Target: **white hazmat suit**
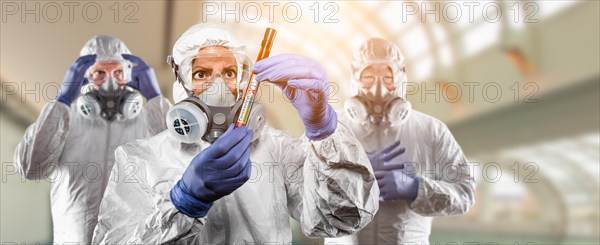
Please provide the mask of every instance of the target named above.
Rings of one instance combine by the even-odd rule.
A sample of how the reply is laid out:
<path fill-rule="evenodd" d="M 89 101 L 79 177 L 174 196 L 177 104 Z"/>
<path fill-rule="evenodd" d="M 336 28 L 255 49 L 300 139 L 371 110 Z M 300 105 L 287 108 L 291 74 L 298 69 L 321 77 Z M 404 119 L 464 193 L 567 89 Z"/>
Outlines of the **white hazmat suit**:
<path fill-rule="evenodd" d="M 352 234 L 370 222 L 378 207 L 377 197 L 379 192 L 364 149 L 345 126 L 338 124 L 335 132 L 321 140 L 297 139 L 284 132 L 265 126 L 253 142 L 250 157 L 252 164 L 252 176 L 246 183 L 234 192 L 215 201 L 205 217 L 192 218 L 178 211 L 170 199 L 169 193 L 181 177 L 193 158 L 210 145 L 206 141 L 190 144 L 182 143 L 166 131 L 148 139 L 127 144 L 118 148 L 115 153 L 120 173 L 128 165 L 136 166 L 129 179 L 124 175 L 112 175 L 100 211 L 99 222 L 94 234 L 94 243 L 121 243 L 154 244 L 162 243 L 205 244 L 290 243 L 292 239 L 289 219 L 290 215 L 301 223 L 303 233 L 309 236 L 334 237 Z M 190 28 L 179 38 L 173 50 L 173 59 L 181 67 L 182 55 L 195 55 L 201 47 L 228 45 L 239 46 L 229 33 L 219 28 L 205 25 L 197 25 Z M 174 93 L 176 100 L 184 99 L 185 94 Z M 176 82 L 175 87 L 181 86 Z"/>
<path fill-rule="evenodd" d="M 53 224 L 54 243 L 60 244 L 69 243 L 87 244 L 91 242 L 101 200 L 110 175 L 110 171 L 114 163 L 114 151 L 118 146 L 137 139 L 148 137 L 166 129 L 164 117 L 171 105 L 163 96 L 156 96 L 145 105 L 140 115 L 132 119 L 128 119 L 108 121 L 100 117 L 93 119 L 86 119 L 76 110 L 74 105 L 70 107 L 58 101 L 50 101 L 43 109 L 36 122 L 28 127 L 23 139 L 17 146 L 14 156 L 16 170 L 28 179 L 46 179 L 52 182 L 51 193 L 51 208 Z M 100 59 L 109 59 L 130 53 L 125 44 L 115 38 L 104 36 L 96 36 L 86 43 L 81 52 L 81 56 L 95 54 Z"/>
<path fill-rule="evenodd" d="M 429 244 L 429 238 L 433 216 L 443 216 L 463 214 L 474 204 L 475 194 L 475 184 L 472 171 L 460 147 L 444 123 L 428 115 L 411 109 L 410 102 L 405 99 L 406 77 L 403 71 L 404 58 L 398 47 L 382 39 L 374 38 L 364 43 L 356 53 L 353 65 L 353 87 L 360 89 L 359 81 L 360 73 L 371 64 L 387 64 L 393 73 L 396 89 L 393 94 L 403 99 L 397 107 L 388 112 L 389 120 L 379 125 L 375 125 L 366 120 L 354 117 L 356 112 L 352 105 L 343 112 L 338 114 L 342 123 L 349 126 L 368 152 L 380 151 L 399 140 L 406 151 L 391 162 L 406 164 L 405 172 L 414 175 L 419 180 L 418 195 L 414 201 L 402 200 L 379 201 L 379 210 L 372 222 L 355 235 L 336 239 L 326 239 L 326 244 Z"/>

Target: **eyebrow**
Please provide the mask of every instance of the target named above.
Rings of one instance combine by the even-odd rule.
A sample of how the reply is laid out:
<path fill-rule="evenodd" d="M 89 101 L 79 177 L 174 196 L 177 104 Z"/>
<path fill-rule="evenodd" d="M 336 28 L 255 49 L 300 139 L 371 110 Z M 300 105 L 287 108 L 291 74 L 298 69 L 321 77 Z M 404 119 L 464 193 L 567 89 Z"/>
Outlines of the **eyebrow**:
<path fill-rule="evenodd" d="M 200 68 L 206 70 L 212 70 L 212 68 L 206 67 L 199 65 L 195 65 L 191 68 Z"/>
<path fill-rule="evenodd" d="M 104 67 L 97 67 L 90 69 L 93 71 L 110 71 L 123 70 L 123 67 L 121 66 L 116 67 L 111 69 Z"/>
<path fill-rule="evenodd" d="M 213 69 L 209 67 L 205 67 L 201 65 L 195 65 L 191 68 L 198 68 L 206 70 L 213 70 Z M 223 69 L 237 69 L 237 65 L 230 65 L 232 66 L 228 66 Z"/>

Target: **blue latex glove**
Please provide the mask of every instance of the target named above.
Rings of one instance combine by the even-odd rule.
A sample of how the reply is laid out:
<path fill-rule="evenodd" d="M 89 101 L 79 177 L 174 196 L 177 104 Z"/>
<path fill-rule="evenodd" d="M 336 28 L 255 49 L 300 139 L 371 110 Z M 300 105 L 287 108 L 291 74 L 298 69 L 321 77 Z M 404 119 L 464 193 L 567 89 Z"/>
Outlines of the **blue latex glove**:
<path fill-rule="evenodd" d="M 132 74 L 132 80 L 126 85 L 137 90 L 148 100 L 149 100 L 161 94 L 157 79 L 153 69 L 146 63 L 140 58 L 136 56 L 128 54 L 122 54 L 123 58 L 133 63 Z"/>
<path fill-rule="evenodd" d="M 384 201 L 395 200 L 408 200 L 412 201 L 417 197 L 419 182 L 417 178 L 411 175 L 404 173 L 405 166 L 404 163 L 395 163 L 394 159 L 405 152 L 405 148 L 400 147 L 400 142 L 396 142 L 380 152 L 372 153 L 368 153 L 380 191 L 380 200 Z"/>
<path fill-rule="evenodd" d="M 87 71 L 87 69 L 95 63 L 96 55 L 86 55 L 78 58 L 72 66 L 67 71 L 57 95 L 55 99 L 69 106 L 70 106 L 73 101 L 80 95 L 82 86 L 88 83 L 85 72 Z"/>
<path fill-rule="evenodd" d="M 292 54 L 283 54 L 266 58 L 256 63 L 253 68 L 256 81 L 266 81 L 274 83 L 281 88 L 283 93 L 297 110 L 306 130 L 306 136 L 312 140 L 320 140 L 325 138 L 333 133 L 337 126 L 337 116 L 334 110 L 327 102 L 329 94 L 329 82 L 324 68 L 316 61 L 300 55 Z"/>
<path fill-rule="evenodd" d="M 181 212 L 191 217 L 197 218 L 204 217 L 214 202 L 222 197 L 230 194 L 241 186 L 250 178 L 252 165 L 250 159 L 251 146 L 250 145 L 253 133 L 244 126 L 235 128 L 231 125 L 228 130 L 211 145 L 199 153 L 189 164 L 182 177 L 170 192 L 171 200 L 175 207 Z"/>

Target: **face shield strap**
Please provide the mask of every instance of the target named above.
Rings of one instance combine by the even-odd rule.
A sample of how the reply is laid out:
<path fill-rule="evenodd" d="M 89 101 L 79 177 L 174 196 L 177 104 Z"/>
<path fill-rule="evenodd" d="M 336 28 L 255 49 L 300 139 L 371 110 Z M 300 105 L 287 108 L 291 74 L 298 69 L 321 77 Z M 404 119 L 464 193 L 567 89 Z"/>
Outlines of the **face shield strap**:
<path fill-rule="evenodd" d="M 172 69 L 176 79 L 182 86 L 188 96 L 189 97 L 193 96 L 193 92 L 186 88 L 184 81 L 182 80 L 180 75 L 179 72 L 179 66 L 176 64 L 172 55 L 168 55 L 167 58 L 167 64 L 169 64 L 170 65 Z"/>

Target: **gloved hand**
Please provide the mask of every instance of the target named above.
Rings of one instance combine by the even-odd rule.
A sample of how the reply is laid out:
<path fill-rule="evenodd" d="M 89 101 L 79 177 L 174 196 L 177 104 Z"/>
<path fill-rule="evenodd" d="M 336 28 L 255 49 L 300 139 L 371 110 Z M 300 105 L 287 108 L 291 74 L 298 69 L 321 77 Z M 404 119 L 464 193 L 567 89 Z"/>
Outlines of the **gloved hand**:
<path fill-rule="evenodd" d="M 231 125 L 228 130 L 211 145 L 199 153 L 189 164 L 182 177 L 170 192 L 171 201 L 178 210 L 191 217 L 197 218 L 205 216 L 213 202 L 224 196 L 228 195 L 243 185 L 250 177 L 252 165 L 250 159 L 251 146 L 250 145 L 253 134 L 246 126 L 235 128 Z"/>
<path fill-rule="evenodd" d="M 153 69 L 146 63 L 140 58 L 136 56 L 128 54 L 122 54 L 123 58 L 133 63 L 132 74 L 132 80 L 126 85 L 137 90 L 148 100 L 149 100 L 161 94 L 157 79 Z"/>
<path fill-rule="evenodd" d="M 306 130 L 306 136 L 312 140 L 320 140 L 325 138 L 333 133 L 337 126 L 337 116 L 334 110 L 327 102 L 329 94 L 329 82 L 324 68 L 316 61 L 300 55 L 292 54 L 283 54 L 266 58 L 256 63 L 253 68 L 256 81 L 268 81 L 274 83 L 281 88 L 283 93 L 297 110 Z"/>
<path fill-rule="evenodd" d="M 87 83 L 88 83 L 85 72 L 87 71 L 87 69 L 95 63 L 96 55 L 86 55 L 78 58 L 72 66 L 67 71 L 57 95 L 55 99 L 69 106 L 70 106 L 73 101 L 78 97 L 81 92 L 81 87 Z"/>
<path fill-rule="evenodd" d="M 411 175 L 404 173 L 405 165 L 404 163 L 394 163 L 393 160 L 405 152 L 405 148 L 400 146 L 400 142 L 398 141 L 380 152 L 372 153 L 368 153 L 378 185 L 380 189 L 380 200 L 384 201 L 393 200 L 408 200 L 412 201 L 417 197 L 419 182 L 417 178 Z"/>

